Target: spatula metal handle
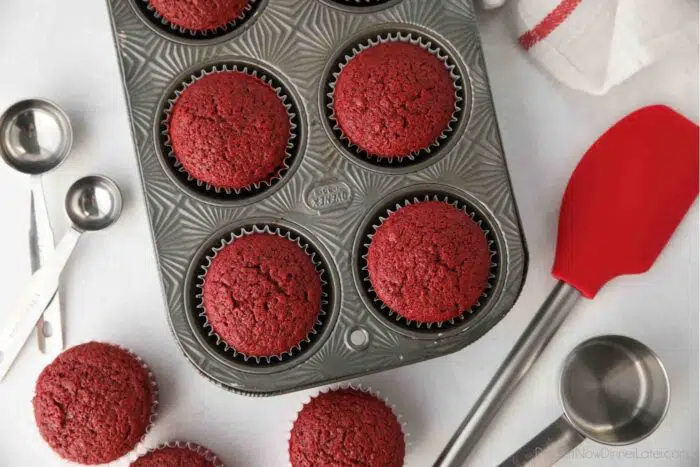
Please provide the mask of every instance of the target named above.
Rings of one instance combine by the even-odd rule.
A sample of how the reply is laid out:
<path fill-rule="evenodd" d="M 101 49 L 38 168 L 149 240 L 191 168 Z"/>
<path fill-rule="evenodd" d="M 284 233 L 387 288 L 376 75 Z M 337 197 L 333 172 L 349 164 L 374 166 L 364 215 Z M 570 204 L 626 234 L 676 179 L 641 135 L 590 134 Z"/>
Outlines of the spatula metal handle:
<path fill-rule="evenodd" d="M 469 413 L 438 458 L 432 467 L 463 467 L 468 457 L 504 402 L 531 367 L 549 342 L 556 331 L 567 316 L 581 295 L 576 289 L 563 282 L 559 282 L 555 287 L 530 323 Z"/>

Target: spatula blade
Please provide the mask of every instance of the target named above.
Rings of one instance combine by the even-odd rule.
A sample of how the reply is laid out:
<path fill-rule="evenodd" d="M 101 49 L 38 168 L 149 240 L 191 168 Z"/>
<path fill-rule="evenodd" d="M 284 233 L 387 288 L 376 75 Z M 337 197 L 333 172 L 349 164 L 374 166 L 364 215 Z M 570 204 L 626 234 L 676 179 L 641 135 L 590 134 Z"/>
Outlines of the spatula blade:
<path fill-rule="evenodd" d="M 592 145 L 573 173 L 563 199 L 560 216 L 556 255 L 553 271 L 554 277 L 572 285 L 588 298 L 593 298 L 604 284 L 618 276 L 645 272 L 650 268 L 698 195 L 699 185 L 699 152 L 700 130 L 696 124 L 669 108 L 657 105 L 643 108 L 629 115 L 612 127 Z"/>

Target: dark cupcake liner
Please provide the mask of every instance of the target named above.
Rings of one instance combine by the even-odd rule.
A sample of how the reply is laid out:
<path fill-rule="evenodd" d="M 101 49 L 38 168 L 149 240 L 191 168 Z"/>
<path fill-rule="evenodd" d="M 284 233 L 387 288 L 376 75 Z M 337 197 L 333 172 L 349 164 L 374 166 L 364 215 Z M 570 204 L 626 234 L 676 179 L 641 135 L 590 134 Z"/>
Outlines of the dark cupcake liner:
<path fill-rule="evenodd" d="M 295 152 L 296 144 L 300 137 L 299 128 L 296 122 L 298 112 L 292 99 L 274 77 L 267 71 L 250 64 L 222 64 L 199 70 L 198 74 L 193 74 L 175 90 L 167 100 L 167 104 L 162 111 L 160 123 L 161 129 L 161 145 L 167 160 L 175 170 L 186 175 L 187 183 L 195 183 L 197 187 L 218 194 L 225 194 L 233 198 L 248 197 L 266 190 L 281 180 L 290 169 Z M 173 150 L 169 133 L 170 116 L 178 99 L 187 88 L 204 77 L 212 74 L 234 72 L 244 73 L 262 80 L 273 89 L 286 109 L 289 118 L 290 132 L 282 165 L 275 173 L 266 180 L 249 185 L 241 189 L 218 187 L 197 179 L 189 174 L 178 160 Z"/>
<path fill-rule="evenodd" d="M 309 252 L 310 244 L 300 236 L 288 229 L 266 224 L 254 224 L 234 230 L 227 238 L 222 238 L 219 246 L 211 249 L 210 254 L 206 255 L 204 262 L 200 266 L 203 272 L 197 276 L 197 281 L 195 285 L 196 292 L 195 296 L 197 309 L 201 310 L 198 315 L 203 321 L 202 326 L 208 333 L 209 337 L 215 339 L 215 345 L 234 358 L 247 364 L 256 366 L 277 363 L 285 361 L 296 356 L 312 343 L 312 337 L 318 335 L 329 313 L 330 282 L 327 278 L 328 269 L 321 258 L 317 258 L 315 252 Z M 206 275 L 215 257 L 222 249 L 231 244 L 237 239 L 250 234 L 263 234 L 276 235 L 296 243 L 307 255 L 311 260 L 319 274 L 322 289 L 321 304 L 316 322 L 310 333 L 299 343 L 281 354 L 262 357 L 258 356 L 250 356 L 231 347 L 214 331 L 207 318 L 203 300 L 203 288 Z"/>
<path fill-rule="evenodd" d="M 392 167 L 399 167 L 425 160 L 432 156 L 443 146 L 460 122 L 465 108 L 465 100 L 464 81 L 455 62 L 434 40 L 412 31 L 394 31 L 376 35 L 363 41 L 358 42 L 352 49 L 351 53 L 342 55 L 332 69 L 326 85 L 326 116 L 329 121 L 333 133 L 345 149 L 355 156 L 363 158 L 374 164 Z M 363 51 L 375 46 L 393 42 L 399 42 L 408 43 L 419 46 L 430 53 L 441 61 L 449 72 L 452 79 L 455 93 L 455 107 L 451 118 L 447 126 L 439 137 L 429 146 L 413 152 L 405 156 L 393 157 L 382 157 L 370 153 L 356 145 L 344 134 L 335 114 L 334 95 L 338 78 L 346 66 Z"/>
<path fill-rule="evenodd" d="M 493 230 L 484 216 L 471 205 L 456 197 L 444 194 L 427 194 L 419 197 L 406 198 L 396 202 L 393 208 L 387 208 L 384 215 L 378 215 L 375 222 L 371 226 L 372 233 L 365 235 L 365 241 L 362 245 L 361 255 L 360 274 L 364 290 L 375 306 L 381 312 L 389 319 L 410 329 L 419 330 L 429 330 L 439 332 L 449 328 L 458 326 L 477 314 L 490 300 L 490 291 L 495 287 L 498 276 L 499 256 L 496 240 L 493 235 Z M 410 205 L 429 201 L 440 201 L 454 206 L 466 214 L 479 225 L 487 239 L 492 260 L 488 282 L 479 300 L 469 309 L 456 318 L 440 322 L 423 322 L 410 320 L 393 310 L 381 300 L 372 286 L 369 276 L 368 267 L 368 250 L 375 233 L 390 216 L 401 209 Z"/>
<path fill-rule="evenodd" d="M 182 441 L 170 441 L 159 445 L 155 448 L 149 449 L 143 454 L 139 458 L 162 449 L 169 448 L 186 448 L 200 455 L 210 462 L 214 464 L 215 467 L 224 467 L 223 463 L 216 454 L 209 449 L 201 445 L 195 443 Z"/>
<path fill-rule="evenodd" d="M 291 434 L 295 423 L 302 409 L 315 398 L 322 394 L 345 389 L 351 389 L 363 392 L 371 395 L 384 402 L 392 411 L 401 427 L 404 437 L 404 442 L 407 454 L 411 444 L 409 440 L 411 435 L 407 429 L 407 423 L 404 419 L 402 413 L 397 410 L 396 406 L 389 401 L 389 399 L 382 396 L 379 391 L 372 389 L 372 387 L 354 383 L 336 383 L 322 389 L 318 389 L 302 401 L 296 410 L 294 418 L 289 423 L 287 433 L 287 448 L 288 463 L 289 467 L 293 467 L 289 453 L 289 448 L 291 441 Z"/>
<path fill-rule="evenodd" d="M 203 40 L 215 38 L 231 33 L 252 17 L 262 0 L 249 0 L 245 8 L 239 16 L 226 24 L 213 29 L 201 30 L 194 30 L 176 25 L 172 23 L 162 16 L 151 4 L 150 0 L 134 0 L 151 22 L 165 32 L 170 33 L 182 38 L 191 39 L 201 39 Z"/>

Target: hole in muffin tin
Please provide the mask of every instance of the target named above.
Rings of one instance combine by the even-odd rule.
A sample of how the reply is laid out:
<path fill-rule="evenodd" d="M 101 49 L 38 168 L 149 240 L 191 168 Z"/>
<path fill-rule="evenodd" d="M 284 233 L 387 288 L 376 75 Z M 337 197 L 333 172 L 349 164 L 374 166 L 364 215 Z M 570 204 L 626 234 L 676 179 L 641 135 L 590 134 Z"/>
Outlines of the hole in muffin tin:
<path fill-rule="evenodd" d="M 330 268 L 330 264 L 326 253 L 322 250 L 307 235 L 288 225 L 263 221 L 246 223 L 237 227 L 223 229 L 210 237 L 198 250 L 189 268 L 185 286 L 185 299 L 187 318 L 198 340 L 207 347 L 209 351 L 224 361 L 254 369 L 273 368 L 306 357 L 315 345 L 323 339 L 329 326 L 336 303 L 335 286 L 335 276 Z M 220 249 L 223 241 L 229 244 L 233 237 L 263 232 L 277 234 L 285 237 L 290 236 L 294 242 L 297 238 L 308 254 L 312 256 L 317 269 L 320 273 L 322 288 L 322 305 L 318 317 L 319 324 L 314 327 L 314 331 L 308 337 L 308 342 L 304 341 L 292 353 L 286 352 L 280 358 L 276 356 L 268 358 L 245 357 L 219 340 L 210 327 L 205 326 L 206 320 L 203 309 L 199 306 L 202 302 L 201 298 L 203 277 L 215 248 Z"/>
<path fill-rule="evenodd" d="M 319 99 L 324 129 L 338 150 L 352 161 L 370 169 L 393 173 L 406 173 L 413 172 L 436 162 L 449 152 L 464 131 L 471 109 L 471 89 L 468 74 L 461 66 L 461 62 L 455 59 L 456 53 L 442 41 L 436 38 L 429 32 L 415 26 L 399 25 L 392 27 L 384 25 L 379 28 L 368 31 L 353 38 L 338 49 L 324 71 L 324 79 Z M 373 155 L 352 144 L 343 134 L 334 118 L 333 100 L 334 88 L 332 84 L 336 82 L 343 64 L 360 50 L 360 45 L 365 45 L 371 42 L 374 46 L 388 38 L 392 41 L 408 42 L 425 46 L 432 52 L 439 51 L 438 55 L 451 69 L 451 74 L 456 87 L 455 92 L 457 106 L 453 115 L 453 120 L 442 136 L 428 148 L 410 154 L 404 157 L 381 158 Z"/>
<path fill-rule="evenodd" d="M 300 101 L 293 89 L 286 80 L 253 59 L 245 59 L 217 60 L 192 67 L 178 76 L 166 90 L 159 103 L 157 117 L 154 123 L 154 137 L 160 162 L 170 179 L 185 192 L 201 201 L 212 204 L 229 205 L 240 205 L 252 203 L 270 195 L 286 182 L 299 165 L 304 150 L 305 140 L 304 115 L 299 103 Z M 217 189 L 190 176 L 170 152 L 168 130 L 164 123 L 168 118 L 167 112 L 180 93 L 202 75 L 225 71 L 239 71 L 261 78 L 281 95 L 288 112 L 292 129 L 284 161 L 285 166 L 271 180 L 240 190 L 231 190 Z"/>
<path fill-rule="evenodd" d="M 351 12 L 358 12 L 373 13 L 393 6 L 403 1 L 404 0 L 320 0 L 322 3 L 341 10 Z"/>
<path fill-rule="evenodd" d="M 351 349 L 357 351 L 361 351 L 365 350 L 369 347 L 370 341 L 370 336 L 367 330 L 363 328 L 359 327 L 352 327 L 346 334 L 346 345 Z"/>
<path fill-rule="evenodd" d="M 498 237 L 491 221 L 475 203 L 451 191 L 432 188 L 426 188 L 393 195 L 379 203 L 366 218 L 359 229 L 354 246 L 354 263 L 355 281 L 365 305 L 386 324 L 414 335 L 432 337 L 453 331 L 458 332 L 469 325 L 487 309 L 498 294 L 501 272 L 502 255 Z M 388 210 L 394 213 L 400 208 L 405 207 L 407 201 L 411 204 L 428 201 L 439 201 L 455 204 L 458 208 L 463 209 L 480 225 L 488 241 L 492 256 L 489 284 L 485 291 L 486 296 L 479 299 L 479 302 L 461 316 L 452 320 L 440 323 L 421 323 L 407 320 L 384 304 L 372 289 L 365 260 L 371 240 L 370 236 L 376 232 L 374 227 L 381 224 L 380 217 L 386 219 Z"/>
<path fill-rule="evenodd" d="M 146 25 L 157 34 L 167 39 L 190 45 L 211 45 L 228 40 L 240 34 L 248 28 L 257 18 L 269 0 L 251 0 L 241 16 L 225 25 L 214 30 L 198 31 L 189 30 L 163 21 L 161 17 L 150 5 L 149 0 L 130 0 L 131 6 Z"/>

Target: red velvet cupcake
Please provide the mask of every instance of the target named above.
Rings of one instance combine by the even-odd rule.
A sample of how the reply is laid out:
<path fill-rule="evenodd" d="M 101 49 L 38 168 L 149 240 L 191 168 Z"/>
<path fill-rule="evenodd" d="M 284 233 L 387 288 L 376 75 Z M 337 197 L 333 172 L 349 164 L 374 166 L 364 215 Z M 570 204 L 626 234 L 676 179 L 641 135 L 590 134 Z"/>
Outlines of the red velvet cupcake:
<path fill-rule="evenodd" d="M 244 12 L 250 0 L 149 0 L 150 5 L 167 23 L 184 29 L 197 32 L 210 31 L 225 27 L 230 23 L 240 17 Z"/>
<path fill-rule="evenodd" d="M 282 100 L 270 85 L 258 78 L 242 72 L 222 71 L 204 76 L 185 88 L 175 103 L 168 121 L 168 134 L 173 154 L 182 165 L 185 171 L 195 179 L 217 188 L 241 190 L 273 179 L 284 166 L 291 129 L 290 117 Z"/>
<path fill-rule="evenodd" d="M 233 350 L 247 357 L 266 358 L 280 356 L 298 346 L 311 334 L 319 319 L 322 301 L 322 285 L 320 275 L 311 257 L 295 242 L 279 235 L 263 233 L 253 233 L 236 239 L 216 253 L 204 277 L 202 298 L 204 311 L 208 323 L 214 333 Z"/>
<path fill-rule="evenodd" d="M 488 241 L 482 228 L 462 210 L 451 204 L 439 201 L 430 201 L 409 205 L 392 214 L 377 229 L 370 243 L 367 261 L 370 282 L 379 299 L 393 311 L 408 320 L 423 323 L 437 323 L 449 321 L 462 315 L 475 305 L 487 287 L 490 275 L 491 255 Z"/>
<path fill-rule="evenodd" d="M 137 357 L 118 346 L 96 342 L 92 342 L 67 349 L 42 371 L 36 384 L 33 404 L 35 420 L 42 437 L 57 454 L 70 461 L 90 465 L 107 463 L 120 458 L 133 450 L 145 435 L 151 424 L 155 412 L 157 394 L 151 374 Z"/>
<path fill-rule="evenodd" d="M 351 59 L 338 75 L 333 95 L 335 118 L 343 134 L 350 142 L 371 155 L 381 158 L 405 157 L 432 146 L 448 128 L 455 111 L 456 98 L 454 81 L 445 63 L 419 45 L 401 42 L 386 42 L 364 50 Z"/>
<path fill-rule="evenodd" d="M 196 444 L 176 442 L 177 443 L 169 443 L 158 448 L 150 451 L 137 459 L 137 460 L 130 464 L 131 467 L 223 467 L 222 463 L 212 452 L 205 448 Z"/>
<path fill-rule="evenodd" d="M 371 394 L 357 389 L 348 388 L 321 393 L 305 405 L 299 413 L 291 431 L 289 445 L 289 456 L 292 467 L 346 467 L 350 466 L 385 467 L 403 467 L 405 452 L 405 439 L 402 427 L 393 411 L 385 402 Z"/>

